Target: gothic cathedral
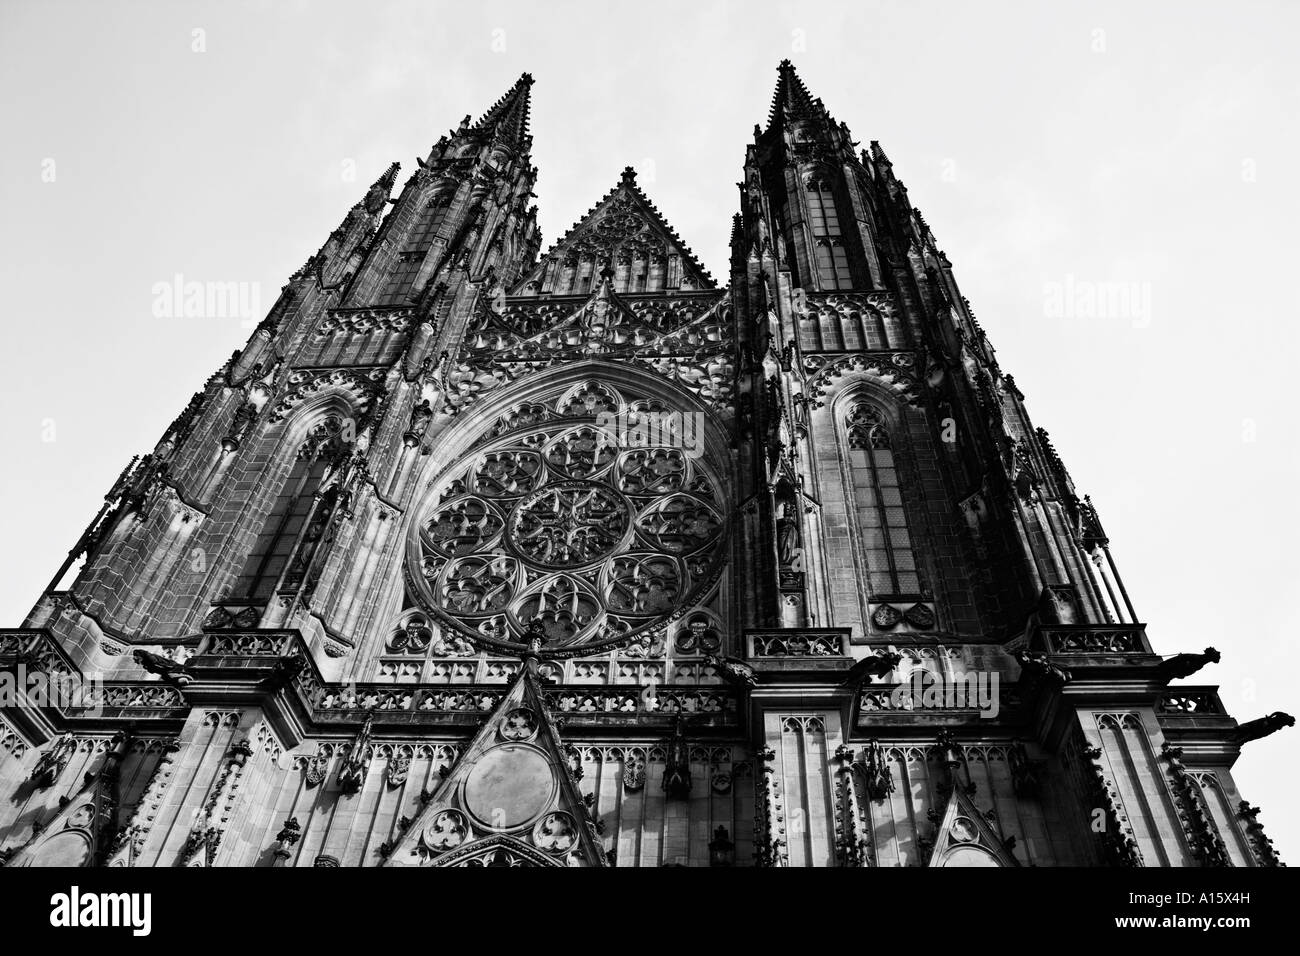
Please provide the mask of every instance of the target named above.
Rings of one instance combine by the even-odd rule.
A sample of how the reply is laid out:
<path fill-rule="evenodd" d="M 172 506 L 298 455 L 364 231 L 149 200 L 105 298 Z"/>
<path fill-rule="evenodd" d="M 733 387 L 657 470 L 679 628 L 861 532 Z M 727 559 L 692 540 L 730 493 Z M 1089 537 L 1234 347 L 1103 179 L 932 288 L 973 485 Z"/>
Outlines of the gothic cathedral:
<path fill-rule="evenodd" d="M 1280 712 L 1238 725 L 1210 686 L 1178 683 L 1219 658 L 1217 651 L 1159 657 L 1148 643 L 1089 498 L 1082 497 L 957 288 L 950 263 L 878 144 L 863 150 L 783 61 L 769 117 L 746 148 L 726 284 L 717 282 L 665 221 L 628 167 L 569 232 L 545 250 L 535 218 L 527 73 L 485 115 L 444 135 L 394 195 L 399 166 L 387 168 L 289 283 L 244 347 L 207 380 L 150 453 L 130 463 L 22 626 L 0 631 L 0 680 L 14 690 L 0 714 L 0 860 L 6 866 L 757 866 L 761 867 L 1280 866 L 1275 851 L 1229 773 L 1244 744 L 1293 721 Z"/>

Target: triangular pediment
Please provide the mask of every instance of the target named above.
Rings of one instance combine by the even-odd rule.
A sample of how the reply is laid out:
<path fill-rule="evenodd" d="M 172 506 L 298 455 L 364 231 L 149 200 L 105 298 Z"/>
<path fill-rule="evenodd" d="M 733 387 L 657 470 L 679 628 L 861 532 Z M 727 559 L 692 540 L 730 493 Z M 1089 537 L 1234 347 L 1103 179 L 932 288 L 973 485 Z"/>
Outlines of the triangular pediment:
<path fill-rule="evenodd" d="M 622 293 L 688 292 L 717 289 L 716 283 L 638 185 L 632 168 L 625 169 L 619 182 L 567 232 L 511 290 L 516 295 L 582 295 L 596 288 L 603 270 L 608 270 L 615 290 Z"/>
<path fill-rule="evenodd" d="M 929 862 L 929 867 L 1014 867 L 1020 865 L 986 817 L 960 786 L 953 790 L 939 824 Z"/>
<path fill-rule="evenodd" d="M 57 814 L 43 824 L 26 843 L 20 846 L 5 865 L 9 867 L 87 867 L 99 865 L 124 865 L 130 840 L 116 840 L 118 807 L 117 773 L 128 739 L 125 733 L 120 733 L 110 740 L 102 765 L 96 772 L 86 774 L 82 787 L 63 803 Z M 74 739 L 69 733 L 51 741 L 46 753 L 52 758 Z"/>
<path fill-rule="evenodd" d="M 570 759 L 545 706 L 533 663 L 528 662 L 389 855 L 386 866 L 606 866 L 606 857 L 571 768 Z"/>

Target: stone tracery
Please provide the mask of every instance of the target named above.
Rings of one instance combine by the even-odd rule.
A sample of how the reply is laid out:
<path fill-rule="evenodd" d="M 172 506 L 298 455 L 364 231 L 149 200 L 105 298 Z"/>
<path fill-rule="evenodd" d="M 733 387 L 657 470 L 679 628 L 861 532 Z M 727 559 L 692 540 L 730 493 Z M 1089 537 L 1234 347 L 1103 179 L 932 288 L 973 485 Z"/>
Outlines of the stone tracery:
<path fill-rule="evenodd" d="M 619 433 L 608 418 L 627 408 L 662 408 L 662 404 L 624 396 L 604 383 L 590 381 L 568 389 L 544 403 L 529 401 L 496 419 L 486 443 L 447 470 L 414 532 L 411 574 L 421 602 L 433 614 L 476 641 L 517 641 L 530 620 L 541 620 L 550 643 L 615 643 L 652 628 L 702 596 L 718 573 L 726 528 L 716 476 L 702 458 L 673 446 L 670 431 L 638 436 Z"/>

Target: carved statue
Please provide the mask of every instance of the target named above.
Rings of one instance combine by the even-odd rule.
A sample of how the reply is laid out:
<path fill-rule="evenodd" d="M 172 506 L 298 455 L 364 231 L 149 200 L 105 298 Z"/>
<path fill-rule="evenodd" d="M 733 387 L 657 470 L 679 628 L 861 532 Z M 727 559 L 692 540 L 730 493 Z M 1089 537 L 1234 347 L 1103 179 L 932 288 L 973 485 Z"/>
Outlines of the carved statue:
<path fill-rule="evenodd" d="M 871 740 L 865 749 L 864 782 L 868 797 L 873 800 L 882 800 L 895 791 L 895 786 L 887 756 L 878 740 Z"/>
<path fill-rule="evenodd" d="M 337 777 L 339 787 L 345 793 L 357 793 L 362 787 L 367 775 L 372 757 L 370 744 L 373 721 L 373 715 L 368 715 L 361 730 L 351 744 L 340 766 Z"/>
<path fill-rule="evenodd" d="M 76 748 L 76 743 L 71 733 L 65 733 L 52 740 L 48 748 L 41 755 L 37 763 L 32 770 L 30 778 L 39 789 L 45 789 L 53 785 L 62 773 Z"/>
<path fill-rule="evenodd" d="M 258 415 L 258 408 L 252 402 L 244 402 L 236 412 L 232 422 L 230 432 L 222 439 L 222 446 L 228 451 L 233 451 L 239 448 L 243 440 L 247 435 Z"/>
<path fill-rule="evenodd" d="M 401 786 L 407 779 L 411 763 L 411 757 L 407 754 L 395 754 L 389 761 L 385 774 L 387 787 L 394 788 Z"/>
<path fill-rule="evenodd" d="M 777 521 L 778 553 L 780 562 L 783 568 L 789 568 L 795 561 L 801 546 L 801 539 L 798 519 L 795 515 L 793 503 L 787 500 L 780 503 Z"/>
<path fill-rule="evenodd" d="M 667 748 L 665 768 L 662 785 L 665 792 L 672 798 L 682 799 L 688 797 L 691 787 L 691 779 L 689 749 L 684 733 L 684 722 L 678 716 L 674 734 Z"/>
<path fill-rule="evenodd" d="M 939 733 L 936 739 L 936 748 L 943 764 L 951 770 L 961 765 L 965 760 L 961 746 L 957 741 L 954 732 L 950 729 L 944 727 Z"/>
<path fill-rule="evenodd" d="M 412 411 L 409 431 L 404 434 L 404 442 L 409 447 L 415 447 L 419 445 L 427 431 L 434 415 L 431 403 L 428 399 L 424 399 L 415 405 Z"/>
<path fill-rule="evenodd" d="M 1040 772 L 1041 762 L 1033 761 L 1029 758 L 1028 753 L 1022 742 L 1015 740 L 1010 751 L 1009 760 L 1014 792 L 1018 795 L 1029 796 L 1036 796 L 1041 790 Z"/>
<path fill-rule="evenodd" d="M 288 860 L 292 854 L 292 848 L 297 844 L 301 837 L 301 826 L 296 817 L 290 817 L 276 836 L 277 844 L 273 854 L 279 865 L 283 865 L 284 861 Z"/>
<path fill-rule="evenodd" d="M 1222 654 L 1212 647 L 1207 647 L 1203 653 L 1184 653 L 1176 655 L 1162 661 L 1158 667 L 1158 671 L 1161 676 L 1169 680 L 1189 677 L 1208 664 L 1220 662 Z"/>

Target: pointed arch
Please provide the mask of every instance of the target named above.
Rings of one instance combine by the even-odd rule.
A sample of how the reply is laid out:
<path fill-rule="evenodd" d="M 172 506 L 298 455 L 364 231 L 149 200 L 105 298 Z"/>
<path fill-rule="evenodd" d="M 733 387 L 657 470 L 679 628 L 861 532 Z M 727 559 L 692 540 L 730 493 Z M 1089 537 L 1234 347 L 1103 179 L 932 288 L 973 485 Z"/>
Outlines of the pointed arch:
<path fill-rule="evenodd" d="M 277 591 L 299 586 L 324 535 L 324 525 L 333 509 L 338 489 L 329 485 L 349 452 L 357 430 L 351 406 L 337 396 L 325 396 L 293 412 L 273 457 L 280 462 L 280 481 L 241 564 L 229 594 L 232 600 L 258 604 L 266 603 Z"/>
<path fill-rule="evenodd" d="M 487 645 L 520 643 L 526 623 L 542 620 L 550 640 L 597 650 L 658 632 L 716 592 L 726 564 L 731 488 L 725 431 L 707 406 L 681 386 L 658 375 L 607 360 L 590 359 L 515 381 L 472 409 L 439 440 L 438 470 L 424 482 L 425 496 L 411 512 L 405 575 L 411 597 L 448 631 Z"/>
<path fill-rule="evenodd" d="M 863 566 L 861 575 L 872 598 L 907 596 L 920 597 L 922 585 L 895 455 L 894 427 L 881 403 L 859 392 L 851 393 L 839 406 L 844 411 L 836 417 L 841 433 L 841 445 L 848 470 L 852 505 L 850 516 Z"/>

